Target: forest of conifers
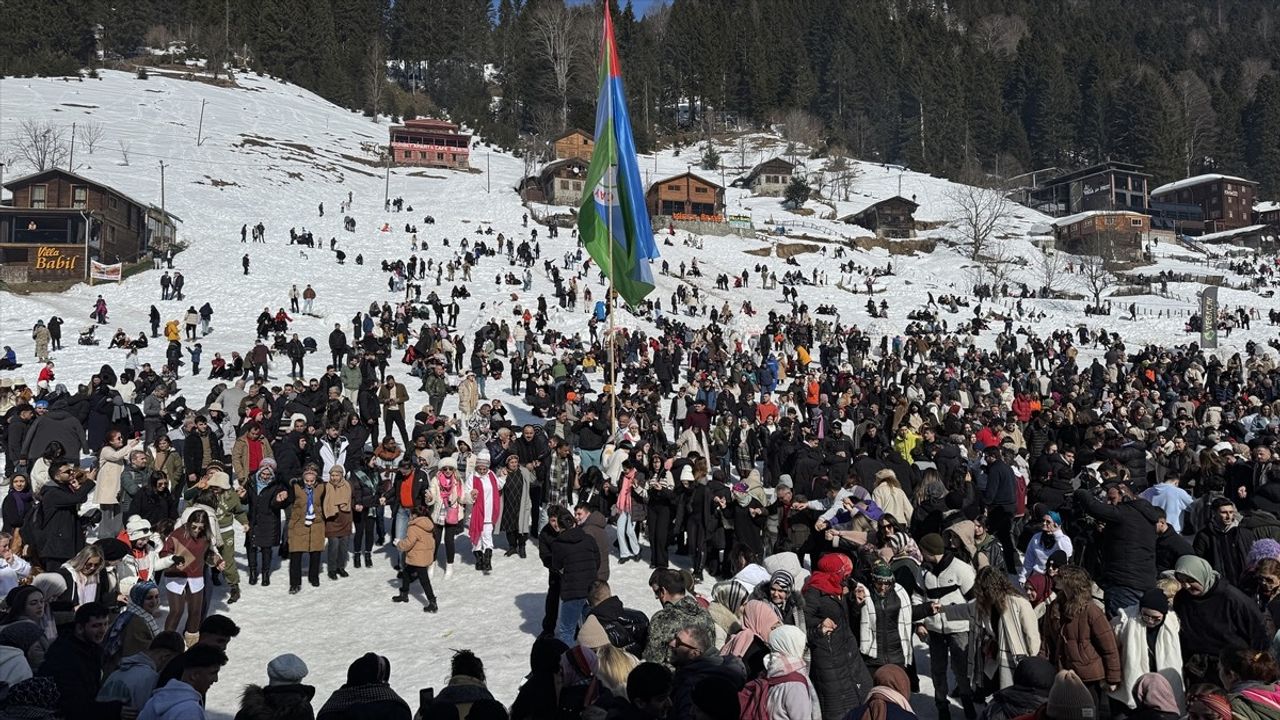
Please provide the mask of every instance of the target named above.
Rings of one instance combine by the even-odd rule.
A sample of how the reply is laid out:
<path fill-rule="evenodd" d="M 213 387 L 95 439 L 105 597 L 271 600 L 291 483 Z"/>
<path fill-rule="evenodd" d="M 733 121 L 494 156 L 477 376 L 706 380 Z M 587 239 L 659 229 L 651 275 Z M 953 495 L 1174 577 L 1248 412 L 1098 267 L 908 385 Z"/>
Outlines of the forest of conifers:
<path fill-rule="evenodd" d="M 785 122 L 820 147 L 954 177 L 1007 177 L 1045 167 L 1075 167 L 1108 158 L 1143 164 L 1158 183 L 1207 170 L 1239 174 L 1259 180 L 1263 197 L 1280 195 L 1280 7 L 1272 0 L 674 0 L 638 18 L 629 6 L 614 7 L 617 36 L 637 141 L 644 148 L 665 140 L 694 143 L 706 133 Z M 83 0 L 42 5 L 0 2 L 0 27 L 6 27 L 0 69 L 6 75 L 57 74 L 104 66 L 127 67 L 140 48 L 184 43 L 187 54 L 282 77 L 354 110 L 392 115 L 440 113 L 469 124 L 500 145 L 512 147 L 574 127 L 592 128 L 600 19 L 599 0 L 565 7 L 560 0 Z M 95 48 L 93 26 L 103 27 Z"/>

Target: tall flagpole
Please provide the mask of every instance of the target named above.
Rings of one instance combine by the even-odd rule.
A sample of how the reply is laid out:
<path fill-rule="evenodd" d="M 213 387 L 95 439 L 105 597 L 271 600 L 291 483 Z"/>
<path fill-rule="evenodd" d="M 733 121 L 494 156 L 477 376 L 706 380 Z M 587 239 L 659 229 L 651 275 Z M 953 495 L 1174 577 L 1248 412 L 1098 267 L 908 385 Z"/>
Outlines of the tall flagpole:
<path fill-rule="evenodd" d="M 613 184 L 609 191 L 609 201 L 606 221 L 609 265 L 606 309 L 609 323 L 607 331 L 608 351 L 608 358 L 610 370 L 610 421 L 611 435 L 616 435 L 618 428 L 618 421 L 616 413 L 617 397 L 617 375 L 616 360 L 614 269 L 613 253 L 615 242 L 612 232 L 614 212 L 614 204 L 618 198 L 619 183 L 618 174 L 617 142 L 614 140 L 610 167 L 613 172 Z M 611 33 L 610 5 L 609 0 L 604 0 L 604 20 L 606 32 L 602 38 L 602 51 L 607 58 L 608 70 L 606 83 L 613 72 L 610 37 Z M 612 125 L 618 120 L 613 112 L 612 87 L 606 87 L 605 95 L 612 133 L 617 137 L 616 127 Z"/>

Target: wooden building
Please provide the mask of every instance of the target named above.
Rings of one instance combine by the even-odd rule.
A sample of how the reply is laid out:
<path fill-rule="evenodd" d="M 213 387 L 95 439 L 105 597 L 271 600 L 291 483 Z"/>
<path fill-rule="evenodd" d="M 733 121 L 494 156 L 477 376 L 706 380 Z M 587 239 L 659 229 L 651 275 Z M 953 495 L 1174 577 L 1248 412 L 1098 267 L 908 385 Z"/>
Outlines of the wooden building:
<path fill-rule="evenodd" d="M 1243 178 L 1218 174 L 1207 174 L 1184 179 L 1163 185 L 1151 191 L 1151 202 L 1172 203 L 1183 205 L 1193 204 L 1201 207 L 1204 233 L 1213 233 L 1245 227 L 1253 223 L 1253 208 L 1255 201 L 1257 183 Z"/>
<path fill-rule="evenodd" d="M 585 131 L 575 128 L 556 139 L 553 144 L 554 150 L 554 156 L 556 160 L 564 160 L 572 158 L 577 158 L 589 162 L 594 148 L 593 136 Z"/>
<path fill-rule="evenodd" d="M 1060 216 L 1095 210 L 1131 210 L 1143 213 L 1148 207 L 1150 174 L 1142 172 L 1139 165 L 1109 160 L 1103 163 L 1059 175 L 1030 190 L 1028 206 L 1053 216 Z"/>
<path fill-rule="evenodd" d="M 1255 224 L 1265 224 L 1280 228 L 1280 201 L 1258 203 L 1254 207 L 1254 220 Z"/>
<path fill-rule="evenodd" d="M 916 202 L 899 196 L 871 202 L 867 204 L 844 209 L 844 213 L 837 218 L 840 222 L 857 225 L 872 231 L 879 237 L 905 239 L 913 236 L 915 228 L 914 213 L 919 206 Z"/>
<path fill-rule="evenodd" d="M 558 205 L 577 206 L 581 201 L 589 164 L 587 160 L 575 157 L 559 160 L 547 164 L 537 176 L 530 176 L 523 181 L 518 189 L 521 197 L 526 202 L 537 202 Z"/>
<path fill-rule="evenodd" d="M 1211 245 L 1227 244 L 1261 251 L 1274 252 L 1279 247 L 1278 242 L 1280 238 L 1280 226 L 1265 224 L 1255 224 L 1247 226 L 1203 235 L 1196 239 L 1201 243 Z"/>
<path fill-rule="evenodd" d="M 1080 255 L 1097 255 L 1109 261 L 1140 261 L 1144 258 L 1145 242 L 1151 230 L 1150 219 L 1146 214 L 1134 211 L 1087 211 L 1056 219 L 1052 224 L 1055 237 L 1055 248 L 1068 253 Z"/>
<path fill-rule="evenodd" d="M 109 186 L 61 169 L 51 169 L 11 180 L 3 186 L 13 194 L 12 205 L 0 207 L 0 263 L 8 282 L 19 283 L 38 280 L 79 279 L 86 275 L 86 257 L 109 263 L 138 261 L 149 252 L 153 242 L 168 242 L 173 239 L 178 219 Z"/>
<path fill-rule="evenodd" d="M 734 181 L 733 185 L 749 189 L 757 196 L 782 196 L 794 173 L 796 166 L 782 158 L 773 158 L 755 166 L 744 176 Z"/>
<path fill-rule="evenodd" d="M 458 124 L 436 119 L 411 119 L 400 125 L 393 125 L 390 129 L 390 144 L 393 165 L 402 166 L 417 166 L 468 169 L 471 134 L 460 133 Z"/>
<path fill-rule="evenodd" d="M 646 192 L 646 203 L 652 216 L 669 216 L 677 219 L 722 222 L 725 204 L 725 189 L 720 185 L 690 172 L 655 181 Z"/>

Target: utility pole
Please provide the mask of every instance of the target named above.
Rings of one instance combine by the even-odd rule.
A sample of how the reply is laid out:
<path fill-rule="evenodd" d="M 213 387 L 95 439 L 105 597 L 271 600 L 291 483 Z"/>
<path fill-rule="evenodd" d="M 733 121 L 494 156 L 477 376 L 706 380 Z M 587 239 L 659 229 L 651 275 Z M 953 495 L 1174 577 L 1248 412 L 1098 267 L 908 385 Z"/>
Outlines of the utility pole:
<path fill-rule="evenodd" d="M 202 99 L 202 103 L 200 112 L 197 136 L 197 146 L 202 145 L 202 128 L 204 111 L 206 103 L 206 100 Z"/>
<path fill-rule="evenodd" d="M 74 172 L 74 153 L 76 130 L 76 123 L 73 121 L 70 145 L 70 153 L 68 166 L 68 170 Z"/>
<path fill-rule="evenodd" d="M 162 159 L 159 163 L 160 168 L 161 186 L 161 210 L 162 214 L 161 223 L 161 238 L 162 244 L 166 246 L 165 249 L 167 249 L 168 242 L 165 229 L 168 224 L 168 217 L 165 208 L 165 164 Z"/>
<path fill-rule="evenodd" d="M 491 183 L 490 164 L 491 152 L 486 152 L 486 193 L 491 193 Z"/>
<path fill-rule="evenodd" d="M 384 209 L 389 205 L 389 173 L 391 162 L 391 150 L 389 147 L 386 157 L 385 182 L 384 193 Z"/>

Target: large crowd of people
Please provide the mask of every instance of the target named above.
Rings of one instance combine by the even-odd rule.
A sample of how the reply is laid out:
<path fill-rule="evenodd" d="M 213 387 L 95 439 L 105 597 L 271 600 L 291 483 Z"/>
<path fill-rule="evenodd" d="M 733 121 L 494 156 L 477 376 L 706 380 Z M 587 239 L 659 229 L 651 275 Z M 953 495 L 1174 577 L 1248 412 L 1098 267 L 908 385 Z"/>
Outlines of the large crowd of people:
<path fill-rule="evenodd" d="M 82 379 L 57 376 L 61 320 L 55 316 L 33 328 L 36 356 L 0 376 L 0 425 L 7 489 L 0 512 L 0 717 L 195 719 L 237 633 L 234 604 L 284 571 L 290 595 L 358 573 L 395 573 L 400 585 L 390 602 L 413 602 L 416 585 L 427 613 L 466 612 L 435 586 L 461 572 L 501 573 L 519 563 L 545 567 L 546 605 L 527 676 L 507 708 L 493 699 L 481 659 L 465 649 L 454 654 L 449 685 L 415 703 L 418 718 L 680 720 L 905 720 L 930 701 L 938 717 L 1157 720 L 1280 717 L 1280 468 L 1274 459 L 1280 428 L 1280 371 L 1264 346 L 1224 355 L 1191 344 L 1135 347 L 1111 330 L 1058 330 L 1047 333 L 981 312 L 982 298 L 931 300 L 897 336 L 877 335 L 819 309 L 822 298 L 784 284 L 784 302 L 766 313 L 721 304 L 696 267 L 663 268 L 674 289 L 633 309 L 651 330 L 608 331 L 598 272 L 579 248 L 545 261 L 535 233 L 523 241 L 489 229 L 451 246 L 448 241 L 381 262 L 395 301 L 375 301 L 327 335 L 327 350 L 292 331 L 284 304 L 257 317 L 253 347 L 219 347 L 208 367 L 216 386 L 202 398 L 182 394 L 183 342 L 195 373 L 214 309 L 198 303 L 166 327 L 166 365 L 138 364 L 146 328 L 116 331 L 127 360 Z M 284 654 L 267 665 L 265 684 L 246 687 L 237 718 L 409 718 L 415 709 L 389 687 L 390 662 L 373 651 L 352 662 L 344 685 L 321 703 L 302 658 Z M 492 271 L 525 295 L 477 314 L 465 284 Z M 611 585 L 610 566 L 649 565 L 648 589 Z M 732 275 L 734 287 L 775 287 L 775 274 L 762 264 Z M 548 318 L 558 311 L 587 313 L 587 334 L 560 332 Z M 663 605 L 651 618 L 622 601 L 646 591 Z M 292 313 L 309 313 L 318 293 L 291 287 Z M 529 292 L 538 269 L 554 290 L 554 304 Z M 181 275 L 163 275 L 162 298 L 183 298 Z M 922 673 L 932 682 L 932 698 L 920 695 Z M 110 321 L 101 295 L 93 318 Z M 460 330 L 459 314 L 484 318 Z M 755 331 L 733 321 L 751 313 Z"/>

